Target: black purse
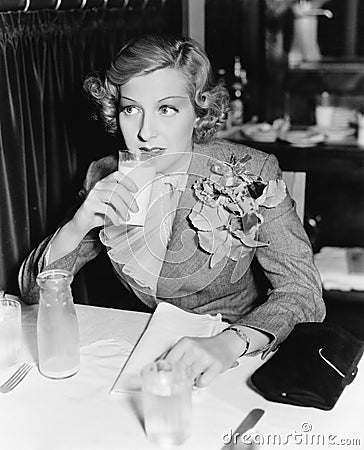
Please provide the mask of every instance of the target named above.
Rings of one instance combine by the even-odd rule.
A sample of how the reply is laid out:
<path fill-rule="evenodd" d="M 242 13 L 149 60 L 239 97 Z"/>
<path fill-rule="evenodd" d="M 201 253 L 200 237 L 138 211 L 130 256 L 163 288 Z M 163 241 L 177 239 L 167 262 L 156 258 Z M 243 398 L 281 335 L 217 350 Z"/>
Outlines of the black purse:
<path fill-rule="evenodd" d="M 268 400 L 300 406 L 311 407 L 327 410 L 332 409 L 346 386 L 352 382 L 357 372 L 357 365 L 364 351 L 364 343 L 355 337 L 348 331 L 335 324 L 325 323 L 302 323 L 295 326 L 292 332 L 270 359 L 254 372 L 250 379 L 252 387 Z"/>

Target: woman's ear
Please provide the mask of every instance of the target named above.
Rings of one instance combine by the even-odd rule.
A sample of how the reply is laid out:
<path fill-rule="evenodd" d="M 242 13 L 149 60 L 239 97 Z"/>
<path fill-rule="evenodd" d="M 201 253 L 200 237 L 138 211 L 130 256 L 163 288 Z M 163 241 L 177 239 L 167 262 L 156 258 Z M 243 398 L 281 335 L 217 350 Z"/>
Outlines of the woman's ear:
<path fill-rule="evenodd" d="M 193 127 L 195 128 L 199 125 L 200 119 L 200 117 L 196 117 L 194 121 Z"/>

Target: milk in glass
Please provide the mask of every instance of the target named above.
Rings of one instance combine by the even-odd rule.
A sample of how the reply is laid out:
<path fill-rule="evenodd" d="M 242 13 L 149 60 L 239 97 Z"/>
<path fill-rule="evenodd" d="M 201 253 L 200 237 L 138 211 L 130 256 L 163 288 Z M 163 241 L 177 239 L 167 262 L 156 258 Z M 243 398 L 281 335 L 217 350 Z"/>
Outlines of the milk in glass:
<path fill-rule="evenodd" d="M 40 296 L 37 323 L 37 336 L 39 360 L 39 370 L 45 376 L 51 378 L 65 378 L 73 375 L 78 372 L 80 364 L 79 337 L 79 333 L 78 322 L 72 296 L 70 285 L 73 279 L 72 274 L 65 270 L 50 270 L 38 274 L 37 281 L 40 287 Z"/>
<path fill-rule="evenodd" d="M 129 176 L 138 187 L 138 191 L 135 195 L 135 200 L 139 208 L 138 212 L 133 212 L 129 211 L 129 218 L 125 223 L 131 225 L 143 226 L 149 206 L 152 192 L 152 184 L 156 174 L 156 170 L 153 159 L 155 154 L 144 152 L 140 152 L 134 153 L 126 151 L 119 151 L 119 162 L 118 169 L 121 173 Z"/>

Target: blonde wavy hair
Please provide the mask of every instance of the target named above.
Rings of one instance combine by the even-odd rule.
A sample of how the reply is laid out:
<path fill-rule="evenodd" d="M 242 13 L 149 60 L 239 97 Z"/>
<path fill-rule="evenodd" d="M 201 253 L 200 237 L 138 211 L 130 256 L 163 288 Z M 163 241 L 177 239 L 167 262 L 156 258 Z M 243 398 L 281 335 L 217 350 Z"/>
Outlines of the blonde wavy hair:
<path fill-rule="evenodd" d="M 110 67 L 103 76 L 96 74 L 89 74 L 84 81 L 84 89 L 96 106 L 96 115 L 102 119 L 107 131 L 114 134 L 119 132 L 118 118 L 120 101 L 120 87 L 136 76 L 144 75 L 165 68 L 171 68 L 179 71 L 185 79 L 187 91 L 198 119 L 194 131 L 193 138 L 195 143 L 206 143 L 211 139 L 226 120 L 229 102 L 229 96 L 224 86 L 213 82 L 211 66 L 208 57 L 196 41 L 190 38 L 170 38 L 152 35 L 130 41 L 119 51 Z"/>

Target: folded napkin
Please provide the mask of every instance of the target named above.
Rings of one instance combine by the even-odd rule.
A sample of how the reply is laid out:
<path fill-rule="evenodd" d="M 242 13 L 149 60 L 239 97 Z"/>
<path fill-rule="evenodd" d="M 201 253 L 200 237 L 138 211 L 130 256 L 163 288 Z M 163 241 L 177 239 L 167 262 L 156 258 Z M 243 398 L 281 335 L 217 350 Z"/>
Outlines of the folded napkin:
<path fill-rule="evenodd" d="M 109 393 L 133 393 L 140 391 L 140 373 L 144 366 L 154 361 L 178 342 L 179 339 L 185 336 L 198 337 L 208 337 L 213 336 L 219 333 L 229 325 L 221 320 L 221 315 L 212 316 L 207 314 L 201 315 L 187 312 L 175 306 L 165 302 L 158 303 L 158 305 L 144 333 L 138 342 L 131 355 L 123 367 Z"/>
<path fill-rule="evenodd" d="M 358 290 L 364 290 L 364 249 L 360 247 L 347 248 L 331 247 L 323 247 L 318 254 L 315 255 L 315 263 L 320 273 L 323 285 L 326 290 L 339 290 L 343 291 Z"/>

